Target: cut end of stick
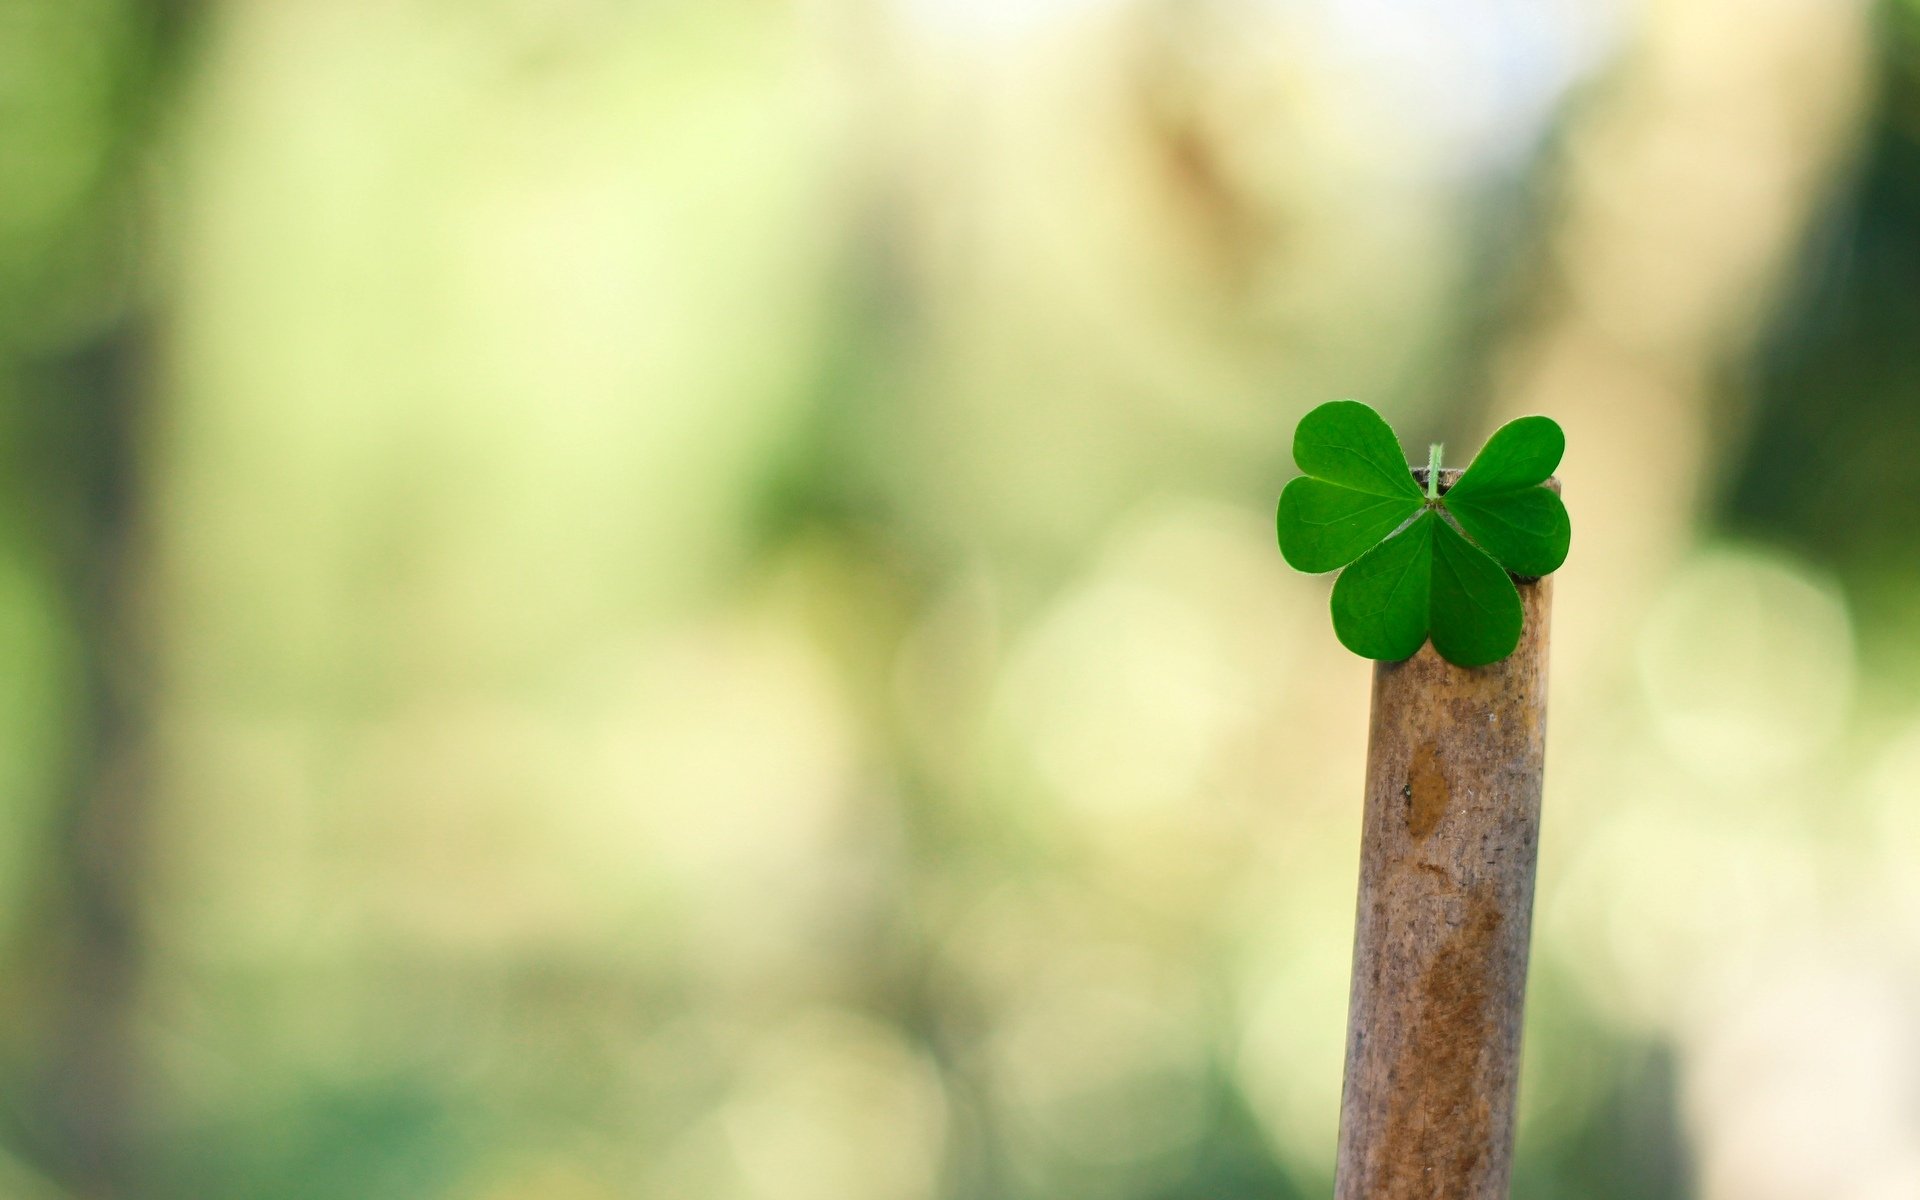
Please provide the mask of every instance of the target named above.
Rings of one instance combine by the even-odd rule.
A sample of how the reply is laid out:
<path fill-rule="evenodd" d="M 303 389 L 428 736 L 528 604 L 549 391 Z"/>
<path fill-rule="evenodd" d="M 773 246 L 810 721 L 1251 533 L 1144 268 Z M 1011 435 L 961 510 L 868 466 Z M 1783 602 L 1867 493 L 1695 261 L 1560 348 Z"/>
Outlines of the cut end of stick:
<path fill-rule="evenodd" d="M 1445 495 L 1458 480 L 1463 473 L 1463 469 L 1443 467 L 1440 472 L 1438 491 L 1440 495 Z M 1429 468 L 1422 466 L 1410 466 L 1409 471 L 1424 492 L 1429 478 Z M 1544 486 L 1557 495 L 1562 494 L 1561 482 L 1556 475 L 1548 478 L 1539 486 Z"/>

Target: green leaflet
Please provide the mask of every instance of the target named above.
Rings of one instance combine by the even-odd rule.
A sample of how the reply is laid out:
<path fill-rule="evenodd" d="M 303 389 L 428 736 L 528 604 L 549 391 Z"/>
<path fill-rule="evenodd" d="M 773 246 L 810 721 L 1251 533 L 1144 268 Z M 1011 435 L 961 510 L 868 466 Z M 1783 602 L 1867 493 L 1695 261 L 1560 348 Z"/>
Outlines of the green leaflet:
<path fill-rule="evenodd" d="M 1470 543 L 1436 514 L 1427 516 L 1434 529 L 1433 567 L 1429 606 L 1430 633 L 1436 651 L 1455 665 L 1473 667 L 1485 665 L 1506 657 L 1516 648 L 1523 628 L 1523 606 L 1515 586 L 1502 566 Z"/>
<path fill-rule="evenodd" d="M 1342 644 L 1363 657 L 1385 660 L 1402 660 L 1416 653 L 1428 636 L 1433 554 L 1433 528 L 1439 520 L 1430 509 L 1405 530 L 1368 551 L 1343 572 L 1335 584 L 1331 605 L 1334 628 Z"/>
<path fill-rule="evenodd" d="M 1565 438 L 1557 423 L 1543 416 L 1528 416 L 1510 422 L 1497 431 L 1442 500 L 1447 509 L 1475 542 L 1515 575 L 1537 577 L 1553 572 L 1564 562 L 1570 542 L 1570 521 L 1561 498 L 1541 485 L 1553 474 L 1564 452 Z"/>
<path fill-rule="evenodd" d="M 1298 467 L 1308 475 L 1352 490 L 1380 496 L 1404 496 L 1418 501 L 1422 491 L 1411 475 L 1398 439 L 1382 417 L 1366 405 L 1348 400 L 1325 403 L 1305 415 L 1296 430 L 1293 453 Z"/>
<path fill-rule="evenodd" d="M 1283 556 L 1292 567 L 1310 573 L 1320 573 L 1344 567 L 1381 542 L 1423 507 L 1417 498 L 1372 495 L 1314 478 L 1303 477 L 1290 482 L 1281 494 L 1278 513 Z"/>
<path fill-rule="evenodd" d="M 1362 555 L 1340 577 L 1333 592 L 1332 611 L 1336 634 L 1347 648 L 1367 658 L 1396 661 L 1412 656 L 1430 635 L 1439 654 L 1460 666 L 1481 666 L 1507 656 L 1517 646 L 1524 614 L 1518 592 L 1501 566 L 1466 540 L 1431 507 L 1406 528 Z"/>
<path fill-rule="evenodd" d="M 1527 416 L 1512 421 L 1498 429 L 1454 485 L 1450 492 L 1465 495 L 1484 495 L 1540 484 L 1552 475 L 1564 453 L 1565 437 L 1558 424 L 1545 416 Z"/>
<path fill-rule="evenodd" d="M 1450 491 L 1442 502 L 1469 537 L 1510 572 L 1523 577 L 1539 577 L 1557 570 L 1567 556 L 1570 539 L 1570 519 L 1560 498 L 1544 487 L 1534 486 L 1489 497 L 1456 498 Z"/>
<path fill-rule="evenodd" d="M 1517 646 L 1524 619 L 1520 597 L 1509 574 L 1539 577 L 1564 563 L 1570 540 L 1570 520 L 1558 496 L 1544 485 L 1564 454 L 1564 436 L 1555 421 L 1541 416 L 1524 417 L 1500 428 L 1451 488 L 1438 499 L 1427 499 L 1407 466 L 1398 439 L 1377 412 L 1355 401 L 1336 401 L 1308 412 L 1295 433 L 1295 459 L 1306 475 L 1284 488 L 1276 517 L 1282 556 L 1297 569 L 1318 573 L 1346 567 L 1332 592 L 1332 614 L 1336 635 L 1354 653 L 1381 660 L 1407 659 L 1430 637 L 1437 652 L 1458 666 L 1480 666 L 1505 658 Z"/>

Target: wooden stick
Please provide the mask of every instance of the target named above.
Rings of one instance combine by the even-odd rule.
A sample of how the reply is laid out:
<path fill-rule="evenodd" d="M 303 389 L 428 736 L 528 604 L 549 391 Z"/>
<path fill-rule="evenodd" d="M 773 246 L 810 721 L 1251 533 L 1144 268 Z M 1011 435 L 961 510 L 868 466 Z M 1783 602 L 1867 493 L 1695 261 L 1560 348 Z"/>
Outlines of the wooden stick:
<path fill-rule="evenodd" d="M 1357 918 L 1336 1185 L 1336 1200 L 1506 1200 L 1511 1172 L 1516 1090 L 1543 775 L 1550 580 L 1519 581 L 1526 626 L 1513 655 L 1486 668 L 1466 669 L 1447 664 L 1428 645 L 1404 663 L 1379 663 L 1375 666 Z"/>

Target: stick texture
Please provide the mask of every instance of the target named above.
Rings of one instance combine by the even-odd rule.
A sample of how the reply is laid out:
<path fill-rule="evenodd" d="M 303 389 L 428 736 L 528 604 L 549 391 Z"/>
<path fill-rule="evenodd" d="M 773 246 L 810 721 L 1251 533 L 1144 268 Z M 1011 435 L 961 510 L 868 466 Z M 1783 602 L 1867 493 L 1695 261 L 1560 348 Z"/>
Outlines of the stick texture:
<path fill-rule="evenodd" d="M 1337 1200 L 1505 1200 L 1511 1173 L 1515 1102 L 1542 790 L 1550 579 L 1519 583 L 1526 619 L 1521 641 L 1512 656 L 1485 668 L 1465 669 L 1446 663 L 1428 645 L 1407 662 L 1375 664 L 1358 905 L 1336 1185 Z"/>

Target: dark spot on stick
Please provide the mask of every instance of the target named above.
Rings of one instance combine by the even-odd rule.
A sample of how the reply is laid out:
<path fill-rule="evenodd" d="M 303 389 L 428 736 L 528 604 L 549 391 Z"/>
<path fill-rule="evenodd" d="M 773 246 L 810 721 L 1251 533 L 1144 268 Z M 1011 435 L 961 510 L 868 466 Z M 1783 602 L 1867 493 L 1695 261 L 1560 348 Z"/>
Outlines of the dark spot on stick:
<path fill-rule="evenodd" d="M 1491 889 L 1479 888 L 1468 895 L 1465 919 L 1454 929 L 1420 980 L 1417 1012 L 1391 1073 L 1397 1085 L 1390 1099 L 1379 1150 L 1381 1194 L 1391 1196 L 1428 1196 L 1443 1200 L 1473 1195 L 1474 1178 L 1489 1145 L 1491 1115 L 1488 1081 L 1480 1079 L 1484 1053 L 1494 1033 L 1490 1003 L 1499 969 L 1496 953 L 1502 917 Z"/>
<path fill-rule="evenodd" d="M 1419 862 L 1414 864 L 1416 870 L 1431 876 L 1438 881 L 1439 887 L 1445 891 L 1453 891 L 1454 885 L 1452 877 L 1444 868 L 1430 863 Z"/>
<path fill-rule="evenodd" d="M 1410 776 L 1405 793 L 1409 798 L 1408 819 L 1409 834 L 1416 840 L 1423 840 L 1435 830 L 1444 816 L 1450 800 L 1450 789 L 1444 772 L 1441 768 L 1435 743 L 1430 740 L 1421 743 L 1415 751 L 1410 769 Z"/>

